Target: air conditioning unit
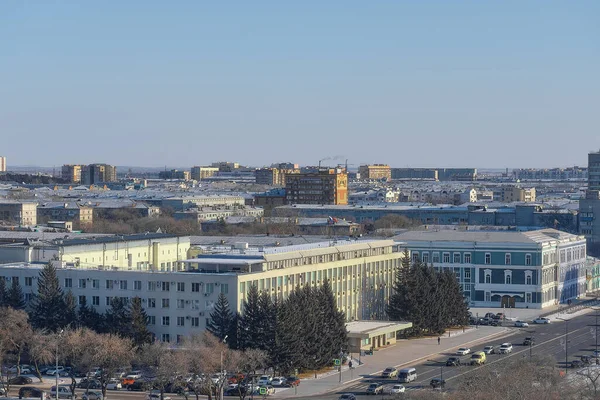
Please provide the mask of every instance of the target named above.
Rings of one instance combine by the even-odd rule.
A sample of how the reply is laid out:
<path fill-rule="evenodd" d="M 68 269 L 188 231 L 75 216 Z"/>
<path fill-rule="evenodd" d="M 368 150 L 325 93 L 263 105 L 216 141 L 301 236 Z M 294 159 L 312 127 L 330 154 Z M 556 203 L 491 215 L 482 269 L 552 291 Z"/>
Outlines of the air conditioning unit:
<path fill-rule="evenodd" d="M 199 316 L 203 316 L 206 314 L 203 312 L 199 312 Z"/>
<path fill-rule="evenodd" d="M 157 281 L 156 283 L 157 285 L 161 285 L 162 282 L 161 281 Z"/>
<path fill-rule="evenodd" d="M 190 316 L 186 316 L 187 321 L 188 320 L 192 318 Z"/>
<path fill-rule="evenodd" d="M 209 296 L 209 293 L 204 293 L 204 296 L 207 297 Z"/>
<path fill-rule="evenodd" d="M 191 302 L 188 300 L 186 300 L 185 303 L 188 304 Z"/>
<path fill-rule="evenodd" d="M 204 283 L 203 282 L 199 282 L 199 284 L 201 287 Z"/>
<path fill-rule="evenodd" d="M 142 302 L 146 303 L 145 302 L 147 301 L 146 298 L 142 298 Z"/>
<path fill-rule="evenodd" d="M 219 286 L 221 284 L 219 282 L 215 282 L 215 286 Z"/>

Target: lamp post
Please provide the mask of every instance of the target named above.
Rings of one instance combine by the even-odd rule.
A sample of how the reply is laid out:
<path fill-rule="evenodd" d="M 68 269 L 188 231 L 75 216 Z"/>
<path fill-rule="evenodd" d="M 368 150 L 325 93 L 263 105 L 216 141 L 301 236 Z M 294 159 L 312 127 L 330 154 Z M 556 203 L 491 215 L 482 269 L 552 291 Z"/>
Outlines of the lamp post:
<path fill-rule="evenodd" d="M 220 356 L 221 371 L 221 375 L 220 390 L 219 389 L 220 395 L 219 400 L 223 399 L 223 392 L 225 380 L 225 372 L 223 366 L 223 349 L 221 349 Z M 226 344 L 226 341 L 228 337 L 226 334 L 222 341 L 223 344 Z"/>
<path fill-rule="evenodd" d="M 592 311 L 593 309 L 595 312 L 595 323 L 594 327 L 595 327 L 594 331 L 595 337 L 595 356 L 598 357 L 598 319 L 599 315 L 598 313 L 600 310 L 599 308 L 596 308 L 592 307 Z"/>
<path fill-rule="evenodd" d="M 565 376 L 568 372 L 568 331 L 568 325 L 569 321 L 570 320 L 561 318 L 556 318 L 565 322 Z"/>
<path fill-rule="evenodd" d="M 64 330 L 61 329 L 57 336 L 56 342 L 55 363 L 55 380 L 56 396 L 58 397 L 59 390 L 58 386 L 59 382 L 59 373 L 58 369 L 59 365 L 59 360 L 58 356 L 59 344 L 61 336 Z"/>

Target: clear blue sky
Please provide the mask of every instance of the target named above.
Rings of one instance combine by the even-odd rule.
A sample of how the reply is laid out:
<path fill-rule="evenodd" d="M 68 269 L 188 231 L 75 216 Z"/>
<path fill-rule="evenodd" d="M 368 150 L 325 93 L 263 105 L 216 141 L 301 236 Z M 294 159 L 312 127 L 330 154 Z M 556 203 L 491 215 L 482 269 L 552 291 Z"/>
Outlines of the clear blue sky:
<path fill-rule="evenodd" d="M 0 154 L 7 156 L 9 165 L 107 162 L 119 165 L 162 166 L 189 166 L 227 159 L 258 166 L 284 160 L 314 165 L 322 158 L 340 155 L 352 164 L 383 162 L 393 166 L 538 167 L 586 165 L 588 151 L 600 148 L 600 1 L 309 1 L 189 1 L 113 0 L 95 1 L 1 0 L 0 5 Z"/>

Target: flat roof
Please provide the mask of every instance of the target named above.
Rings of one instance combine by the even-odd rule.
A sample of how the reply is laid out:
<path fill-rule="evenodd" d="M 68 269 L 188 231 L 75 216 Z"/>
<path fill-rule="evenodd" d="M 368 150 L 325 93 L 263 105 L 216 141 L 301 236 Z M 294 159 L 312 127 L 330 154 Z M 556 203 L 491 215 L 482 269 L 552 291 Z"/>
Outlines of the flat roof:
<path fill-rule="evenodd" d="M 405 321 L 379 321 L 364 320 L 360 321 L 354 321 L 346 323 L 346 328 L 348 332 L 348 336 L 351 337 L 367 338 L 395 331 L 407 329 L 412 327 L 412 323 Z"/>
<path fill-rule="evenodd" d="M 92 244 L 101 243 L 110 243 L 128 241 L 151 240 L 176 238 L 180 236 L 164 233 L 146 233 L 142 234 L 120 235 L 94 237 L 67 239 L 63 240 L 59 245 L 66 246 L 71 246 Z"/>
<path fill-rule="evenodd" d="M 432 241 L 494 243 L 508 243 L 537 244 L 561 240 L 584 239 L 582 237 L 553 229 L 542 229 L 533 231 L 523 232 L 491 231 L 469 231 L 451 230 L 429 231 L 408 231 L 395 236 L 394 240 L 406 242 L 415 241 Z"/>

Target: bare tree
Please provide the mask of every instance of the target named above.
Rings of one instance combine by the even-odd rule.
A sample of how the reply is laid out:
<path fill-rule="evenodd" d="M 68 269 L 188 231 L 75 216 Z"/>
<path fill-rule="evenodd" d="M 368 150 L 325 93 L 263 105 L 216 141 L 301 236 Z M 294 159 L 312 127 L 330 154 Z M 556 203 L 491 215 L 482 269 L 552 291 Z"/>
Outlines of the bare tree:
<path fill-rule="evenodd" d="M 166 343 L 160 342 L 156 342 L 143 346 L 140 350 L 138 357 L 140 365 L 144 366 L 147 375 L 153 377 L 154 385 L 160 392 L 161 400 L 164 398 L 165 389 L 170 385 L 176 385 L 182 383 L 183 374 L 187 372 L 187 360 L 184 352 L 170 348 Z"/>
<path fill-rule="evenodd" d="M 55 343 L 53 338 L 44 331 L 34 331 L 29 339 L 27 348 L 30 360 L 32 362 L 35 369 L 35 376 L 39 379 L 40 383 L 43 382 L 42 376 L 39 370 L 39 365 L 51 362 L 56 357 L 52 349 Z"/>
<path fill-rule="evenodd" d="M 27 313 L 21 310 L 16 310 L 9 307 L 1 307 L 0 312 L 0 365 L 4 364 L 10 355 L 17 365 L 16 374 L 20 375 L 21 358 L 26 348 L 28 339 L 32 333 L 32 329 L 29 323 Z M 8 392 L 10 388 L 10 381 L 7 375 L 6 379 L 2 379 L 2 371 L 0 371 L 0 379 L 2 387 Z"/>

